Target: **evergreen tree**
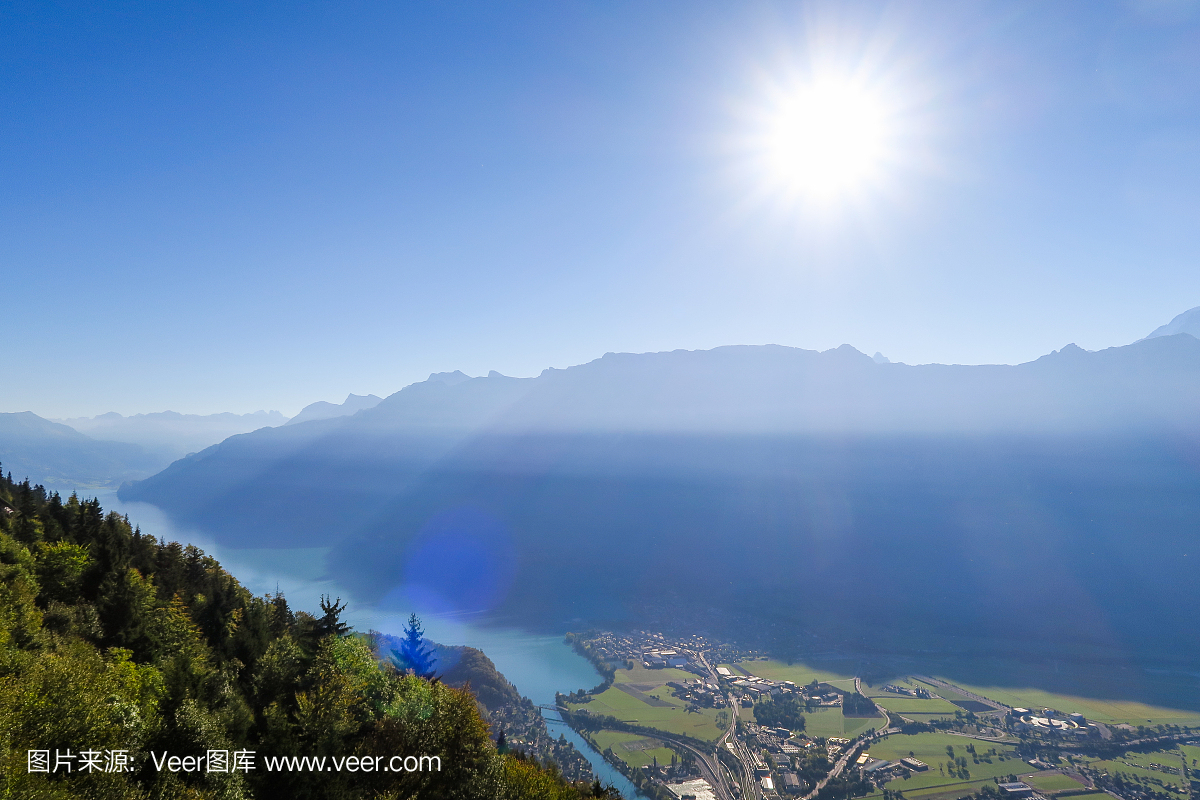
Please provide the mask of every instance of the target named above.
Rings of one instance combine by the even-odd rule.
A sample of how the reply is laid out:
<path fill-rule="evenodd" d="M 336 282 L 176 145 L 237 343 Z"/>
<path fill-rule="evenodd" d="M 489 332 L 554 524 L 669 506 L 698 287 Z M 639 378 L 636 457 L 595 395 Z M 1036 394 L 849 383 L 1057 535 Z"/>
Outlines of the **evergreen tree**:
<path fill-rule="evenodd" d="M 410 617 L 407 625 L 404 630 L 404 638 L 401 643 L 399 651 L 392 651 L 395 662 L 401 669 L 410 670 L 416 675 L 428 679 L 434 677 L 436 673 L 433 653 L 433 649 L 426 644 L 422 627 L 419 619 L 414 612 Z"/>
<path fill-rule="evenodd" d="M 314 631 L 318 638 L 323 638 L 328 635 L 343 636 L 349 632 L 350 626 L 340 621 L 340 616 L 347 606 L 339 598 L 331 603 L 327 595 L 322 595 L 319 603 L 323 616 L 317 620 Z"/>

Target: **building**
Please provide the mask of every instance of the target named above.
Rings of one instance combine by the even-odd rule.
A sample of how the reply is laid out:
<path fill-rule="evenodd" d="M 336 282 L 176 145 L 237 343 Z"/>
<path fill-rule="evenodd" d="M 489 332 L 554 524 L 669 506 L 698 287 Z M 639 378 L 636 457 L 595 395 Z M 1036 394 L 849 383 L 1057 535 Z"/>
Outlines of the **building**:
<path fill-rule="evenodd" d="M 730 677 L 731 673 L 729 669 L 725 667 L 717 667 L 716 670 L 717 674 L 723 677 Z"/>
<path fill-rule="evenodd" d="M 926 771 L 930 768 L 926 763 L 912 757 L 906 757 L 901 759 L 900 763 L 911 770 L 919 772 Z"/>
<path fill-rule="evenodd" d="M 780 779 L 782 791 L 791 794 L 799 794 L 801 791 L 801 783 L 799 777 L 794 773 L 786 772 L 781 774 Z"/>
<path fill-rule="evenodd" d="M 703 779 L 695 779 L 675 784 L 667 784 L 666 788 L 681 800 L 717 800 L 711 785 Z"/>
<path fill-rule="evenodd" d="M 1024 782 L 1014 782 L 1010 783 L 1002 783 L 997 786 L 1003 797 L 1014 798 L 1026 798 L 1031 797 L 1034 793 L 1034 789 Z"/>
<path fill-rule="evenodd" d="M 774 792 L 774 783 L 771 777 L 767 776 L 760 779 L 761 785 L 764 791 L 770 792 Z"/>

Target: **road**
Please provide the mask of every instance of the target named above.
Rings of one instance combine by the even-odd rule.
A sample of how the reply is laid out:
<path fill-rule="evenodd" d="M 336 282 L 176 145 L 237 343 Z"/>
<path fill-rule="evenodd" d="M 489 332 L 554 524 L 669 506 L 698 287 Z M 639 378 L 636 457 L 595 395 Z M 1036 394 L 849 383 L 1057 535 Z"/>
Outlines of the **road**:
<path fill-rule="evenodd" d="M 890 728 L 891 719 L 888 711 L 877 702 L 871 699 L 877 711 L 883 718 L 885 723 L 885 727 L 878 735 L 898 732 L 899 728 Z M 854 679 L 856 692 L 861 695 L 866 696 L 865 692 L 862 691 L 860 677 L 856 675 Z M 898 714 L 895 715 L 906 722 L 913 721 Z"/>
<path fill-rule="evenodd" d="M 758 799 L 763 797 L 761 786 L 754 777 L 752 765 L 753 761 L 745 747 L 736 737 L 736 727 L 740 717 L 740 707 L 732 694 L 728 694 L 727 699 L 731 711 L 729 727 L 716 742 L 717 752 L 728 743 L 733 743 L 733 749 L 726 748 L 739 762 L 742 774 L 738 778 L 742 791 L 742 797 Z M 720 677 L 707 660 L 703 651 L 696 651 L 695 654 L 715 684 L 720 685 Z M 722 780 L 722 789 L 728 790 Z M 719 763 L 719 756 L 714 759 Z"/>
<path fill-rule="evenodd" d="M 672 743 L 694 754 L 702 776 L 713 788 L 714 793 L 719 800 L 736 800 L 721 776 L 721 766 L 718 759 L 714 754 L 708 753 L 686 741 L 669 736 L 656 734 L 655 738 Z"/>
<path fill-rule="evenodd" d="M 863 747 L 868 745 L 873 739 L 873 737 L 851 745 L 848 747 L 825 778 L 819 781 L 810 792 L 802 797 L 801 800 L 810 800 L 815 797 L 820 790 L 831 780 L 839 776 L 848 764 L 851 758 L 857 755 Z"/>

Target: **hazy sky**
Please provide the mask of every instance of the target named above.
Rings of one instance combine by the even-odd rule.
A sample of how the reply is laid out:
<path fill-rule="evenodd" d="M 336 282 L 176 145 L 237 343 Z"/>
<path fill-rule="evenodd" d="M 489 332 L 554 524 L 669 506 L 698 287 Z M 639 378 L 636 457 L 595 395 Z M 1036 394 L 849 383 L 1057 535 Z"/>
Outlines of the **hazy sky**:
<path fill-rule="evenodd" d="M 1089 350 L 1131 342 L 1200 300 L 1200 2 L 964 2 L 944 3 L 287 3 L 0 3 L 0 259 L 4 348 L 0 409 L 63 416 L 105 412 L 283 410 L 355 393 L 389 393 L 436 370 L 524 375 L 586 361 L 606 353 L 768 342 L 823 350 L 844 343 L 907 362 L 1019 363 L 1074 341 Z M 820 97 L 844 127 L 797 139 L 789 121 Z M 834 188 L 814 194 L 813 169 Z"/>

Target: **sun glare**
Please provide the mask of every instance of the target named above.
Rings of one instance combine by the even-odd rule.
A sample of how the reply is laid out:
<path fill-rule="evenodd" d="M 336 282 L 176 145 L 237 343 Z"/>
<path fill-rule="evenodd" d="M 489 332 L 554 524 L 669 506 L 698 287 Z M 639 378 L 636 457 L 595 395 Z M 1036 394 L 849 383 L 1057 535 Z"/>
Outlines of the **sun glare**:
<path fill-rule="evenodd" d="M 831 210 L 885 192 L 899 139 L 900 115 L 888 94 L 876 85 L 849 75 L 827 74 L 823 76 L 808 75 L 783 82 L 765 80 L 756 101 L 747 104 L 746 151 L 753 195 L 777 205 L 781 210 L 794 206 Z"/>
<path fill-rule="evenodd" d="M 883 154 L 886 122 L 883 107 L 879 100 L 863 89 L 846 82 L 824 81 L 799 89 L 793 97 L 784 99 L 775 110 L 766 135 L 766 157 L 768 169 L 775 173 L 774 178 L 785 190 L 819 199 L 827 199 L 857 189 L 879 169 Z"/>

